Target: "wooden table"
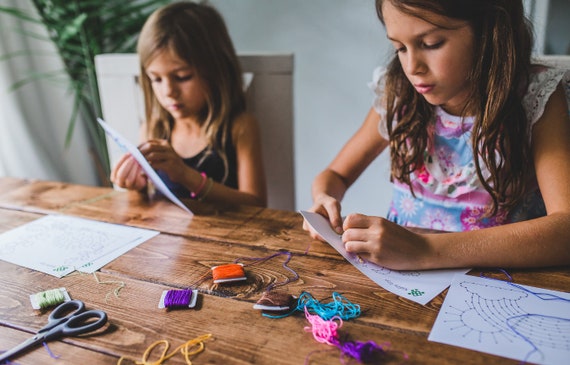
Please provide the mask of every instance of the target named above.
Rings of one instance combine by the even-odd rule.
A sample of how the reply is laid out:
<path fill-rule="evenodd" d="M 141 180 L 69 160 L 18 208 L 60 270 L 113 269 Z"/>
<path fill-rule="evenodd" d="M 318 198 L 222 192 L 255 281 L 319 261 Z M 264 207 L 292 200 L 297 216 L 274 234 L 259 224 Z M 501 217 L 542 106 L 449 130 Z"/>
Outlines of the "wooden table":
<path fill-rule="evenodd" d="M 289 266 L 299 274 L 300 279 L 282 287 L 295 296 L 306 290 L 319 300 L 328 301 L 335 290 L 363 309 L 362 316 L 345 322 L 339 332 L 353 340 L 391 344 L 385 364 L 515 364 L 519 362 L 461 348 L 428 341 L 428 336 L 444 298 L 445 292 L 424 306 L 399 297 L 379 287 L 348 263 L 331 246 L 310 239 L 302 227 L 302 216 L 294 212 L 238 206 L 225 206 L 188 202 L 189 207 L 197 214 L 191 219 L 183 210 L 166 201 L 148 201 L 135 192 L 121 192 L 106 188 L 73 185 L 64 183 L 3 178 L 0 182 L 0 233 L 49 214 L 56 213 L 157 230 L 162 232 L 103 267 L 97 274 L 99 281 L 121 282 L 125 284 L 118 297 L 110 295 L 117 284 L 99 284 L 93 275 L 73 274 L 60 279 L 0 260 L 0 351 L 5 351 L 33 334 L 46 322 L 49 311 L 37 311 L 31 308 L 29 294 L 64 286 L 73 298 L 84 301 L 88 309 L 101 309 L 107 312 L 110 323 L 93 335 L 49 343 L 49 349 L 61 358 L 54 360 L 42 346 L 13 360 L 18 364 L 115 364 L 122 355 L 140 360 L 144 351 L 155 341 L 168 340 L 172 349 L 193 338 L 210 332 L 214 339 L 207 341 L 205 350 L 192 359 L 194 364 L 304 364 L 309 355 L 309 364 L 340 364 L 338 349 L 315 341 L 303 328 L 309 324 L 301 312 L 283 319 L 268 319 L 252 307 L 269 283 L 285 281 L 291 274 L 282 267 L 282 259 L 270 260 L 247 268 L 248 278 L 245 283 L 227 286 L 215 285 L 209 279 L 200 284 L 200 299 L 196 309 L 166 311 L 156 308 L 163 290 L 184 288 L 197 281 L 212 266 L 232 262 L 237 258 L 267 256 L 280 250 L 287 250 L 294 254 Z M 566 267 L 540 270 L 509 271 L 517 283 L 564 291 L 570 287 L 570 269 Z M 183 355 L 177 354 L 167 364 L 184 364 Z M 410 358 L 406 362 L 402 358 L 402 352 Z"/>

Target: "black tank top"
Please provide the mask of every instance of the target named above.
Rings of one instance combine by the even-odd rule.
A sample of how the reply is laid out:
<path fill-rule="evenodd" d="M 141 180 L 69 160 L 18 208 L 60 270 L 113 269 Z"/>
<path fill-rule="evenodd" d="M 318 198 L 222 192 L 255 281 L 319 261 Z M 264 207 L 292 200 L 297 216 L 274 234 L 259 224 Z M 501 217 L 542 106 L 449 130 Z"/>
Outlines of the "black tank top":
<path fill-rule="evenodd" d="M 212 178 L 215 182 L 222 183 L 225 174 L 225 170 L 223 161 L 219 154 L 214 151 L 210 151 L 206 148 L 196 155 L 192 157 L 183 159 L 184 163 L 188 166 L 193 168 L 200 172 L 204 172 L 207 176 Z M 228 161 L 228 175 L 223 184 L 229 187 L 237 189 L 237 162 L 236 151 L 230 134 L 224 148 Z M 180 184 L 172 182 L 164 171 L 156 171 L 168 188 L 179 198 L 190 198 L 190 192 L 187 188 Z M 218 140 L 221 140 L 221 134 L 218 134 Z"/>

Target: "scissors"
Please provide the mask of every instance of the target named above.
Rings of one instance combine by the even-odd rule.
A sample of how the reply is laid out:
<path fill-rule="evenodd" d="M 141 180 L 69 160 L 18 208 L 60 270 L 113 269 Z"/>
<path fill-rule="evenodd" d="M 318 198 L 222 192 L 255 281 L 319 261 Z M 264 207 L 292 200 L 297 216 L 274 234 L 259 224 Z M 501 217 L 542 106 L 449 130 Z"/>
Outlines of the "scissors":
<path fill-rule="evenodd" d="M 107 315 L 104 311 L 98 310 L 91 310 L 85 311 L 85 306 L 83 302 L 78 300 L 71 300 L 61 304 L 52 311 L 48 318 L 48 324 L 39 330 L 36 335 L 32 337 L 10 350 L 0 354 L 0 363 L 10 358 L 39 344 L 59 338 L 75 336 L 97 330 L 106 324 L 107 320 Z M 96 321 L 89 321 L 95 317 Z"/>

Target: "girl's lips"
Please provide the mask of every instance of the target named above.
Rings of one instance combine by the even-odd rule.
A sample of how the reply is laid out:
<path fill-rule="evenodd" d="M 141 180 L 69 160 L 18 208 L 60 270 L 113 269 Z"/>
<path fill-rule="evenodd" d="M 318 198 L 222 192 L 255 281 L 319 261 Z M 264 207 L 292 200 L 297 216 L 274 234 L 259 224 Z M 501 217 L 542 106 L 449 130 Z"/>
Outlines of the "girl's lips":
<path fill-rule="evenodd" d="M 418 93 L 423 94 L 429 93 L 434 87 L 434 85 L 422 84 L 416 84 L 418 85 L 414 85 Z"/>

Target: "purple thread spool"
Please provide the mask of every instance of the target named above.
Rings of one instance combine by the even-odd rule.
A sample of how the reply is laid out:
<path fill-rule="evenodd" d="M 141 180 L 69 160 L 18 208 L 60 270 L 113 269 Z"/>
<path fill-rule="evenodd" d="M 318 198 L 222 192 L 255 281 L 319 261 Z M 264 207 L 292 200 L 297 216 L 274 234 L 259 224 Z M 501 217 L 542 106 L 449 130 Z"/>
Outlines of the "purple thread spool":
<path fill-rule="evenodd" d="M 192 290 L 169 290 L 166 294 L 164 301 L 164 305 L 166 308 L 179 307 L 188 307 L 191 301 L 192 297 Z"/>

